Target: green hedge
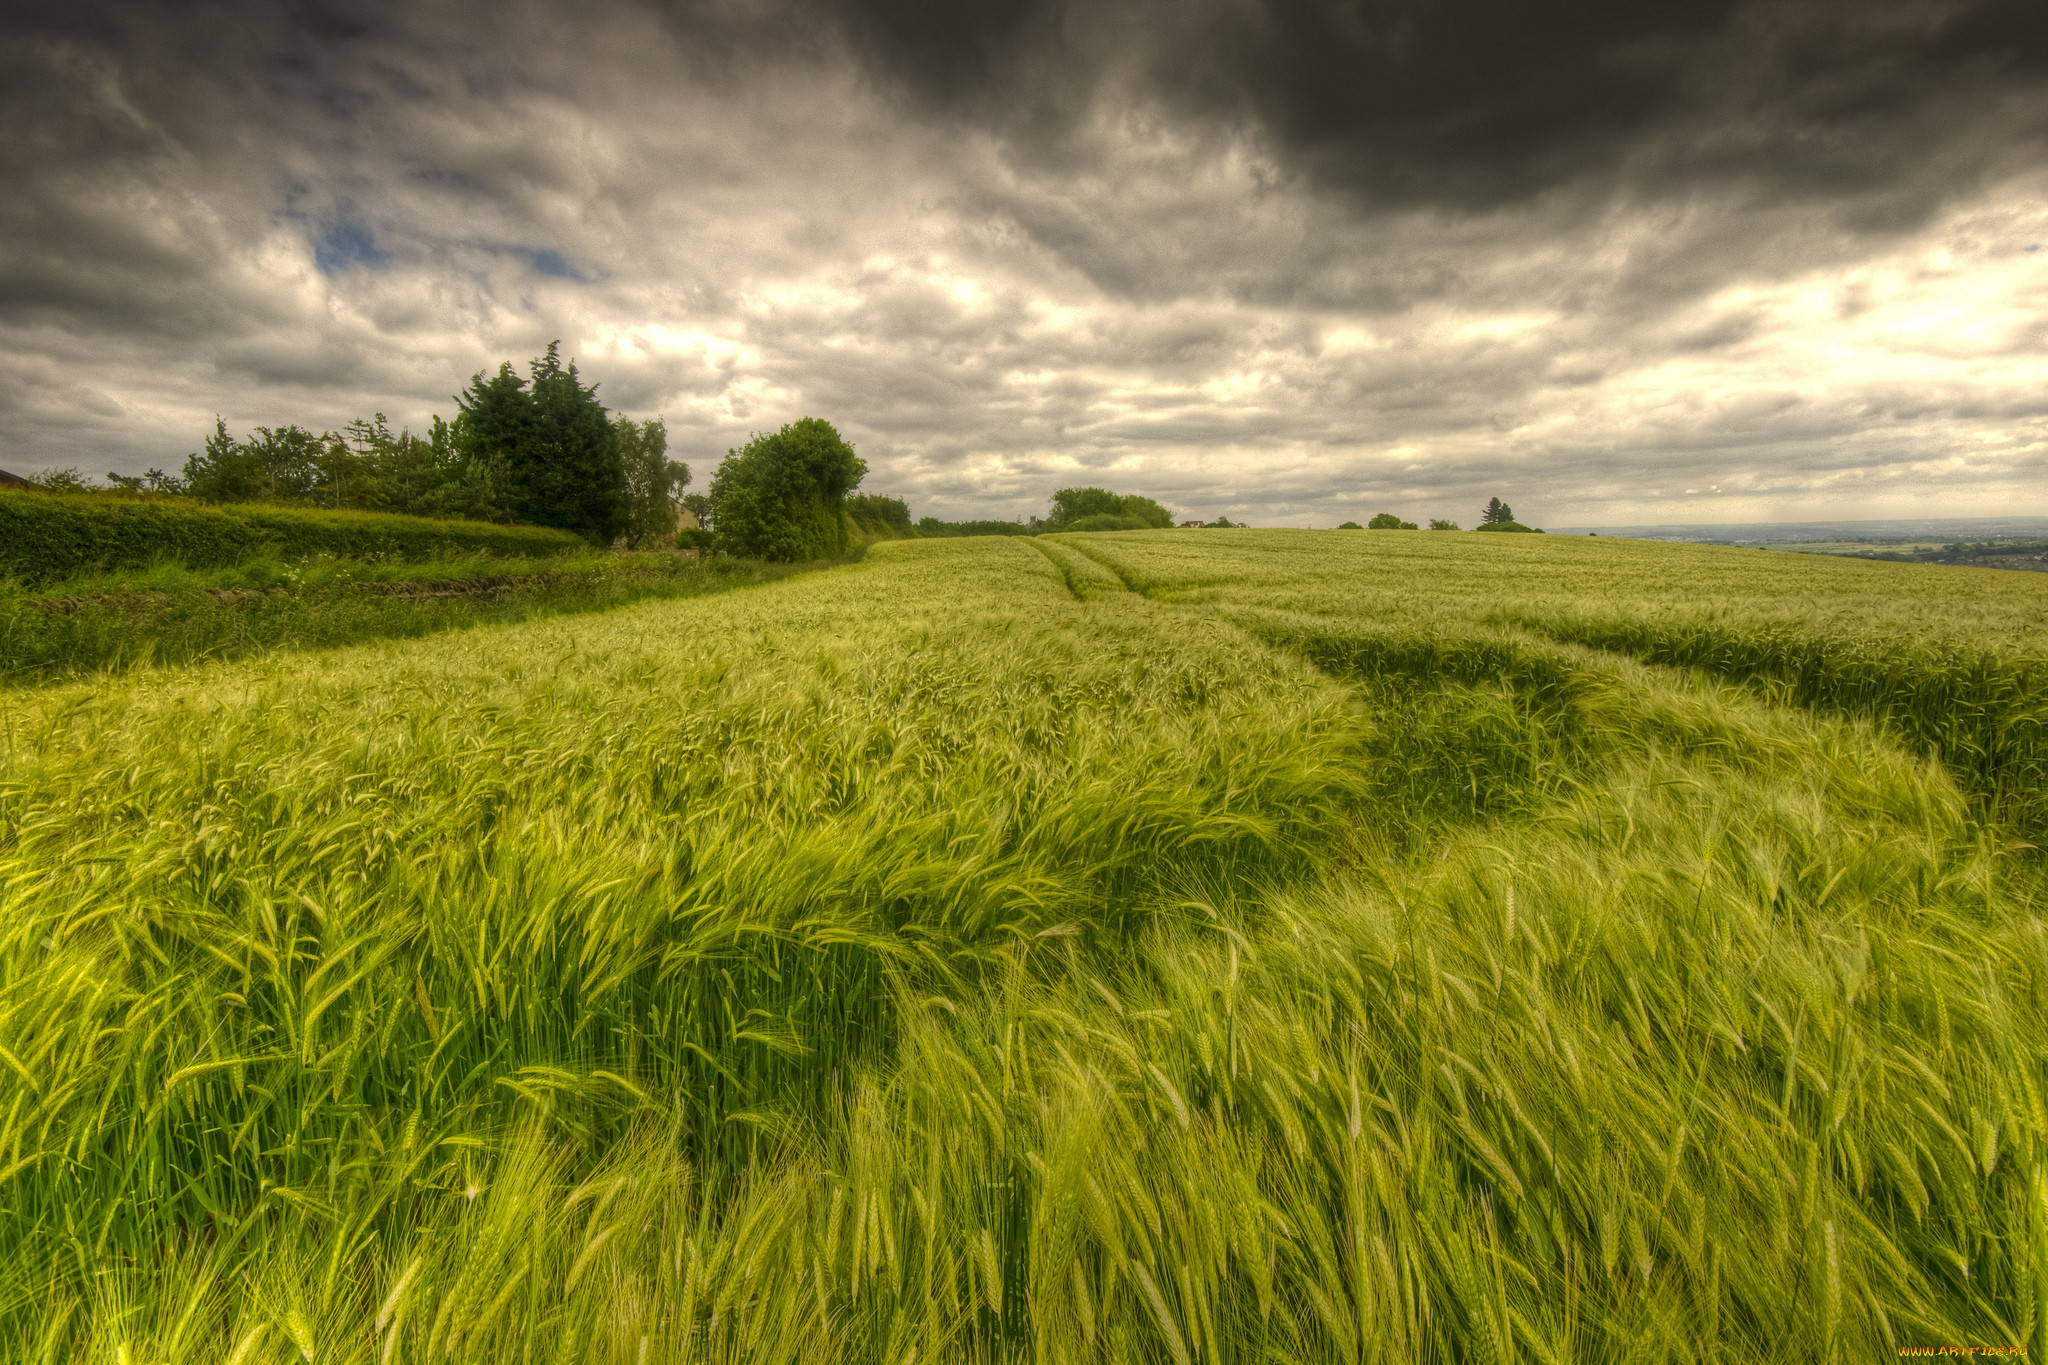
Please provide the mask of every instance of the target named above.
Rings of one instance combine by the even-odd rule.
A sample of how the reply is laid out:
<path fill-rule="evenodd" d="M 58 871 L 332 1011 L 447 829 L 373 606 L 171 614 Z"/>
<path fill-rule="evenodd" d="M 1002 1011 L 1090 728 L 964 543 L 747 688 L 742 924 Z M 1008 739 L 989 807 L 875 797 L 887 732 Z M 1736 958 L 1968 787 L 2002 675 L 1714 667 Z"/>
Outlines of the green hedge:
<path fill-rule="evenodd" d="M 31 586 L 90 571 L 142 567 L 167 560 L 196 568 L 231 566 L 266 554 L 289 560 L 328 555 L 346 558 L 384 557 L 417 560 L 483 553 L 517 557 L 540 557 L 588 548 L 588 543 L 571 532 L 537 527 L 435 520 L 388 514 L 243 505 L 211 506 L 178 500 L 126 499 L 97 495 L 65 496 L 34 492 L 0 491 L 0 573 Z"/>

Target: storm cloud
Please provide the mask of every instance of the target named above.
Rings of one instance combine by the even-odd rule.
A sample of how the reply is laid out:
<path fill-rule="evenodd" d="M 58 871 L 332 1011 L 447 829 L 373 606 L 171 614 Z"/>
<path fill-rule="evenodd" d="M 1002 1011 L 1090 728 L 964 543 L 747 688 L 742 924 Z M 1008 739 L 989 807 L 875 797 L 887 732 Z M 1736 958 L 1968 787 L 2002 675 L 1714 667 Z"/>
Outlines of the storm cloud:
<path fill-rule="evenodd" d="M 840 424 L 872 467 L 868 485 L 941 515 L 1020 515 L 1079 478 L 1146 492 L 1191 514 L 1313 525 L 1383 509 L 1464 519 L 1494 493 L 1540 524 L 2048 511 L 2048 19 L 2029 3 L 1583 3 L 1165 0 L 549 5 L 335 4 L 31 6 L 0 23 L 0 465 L 173 469 L 213 423 L 334 425 L 377 410 L 418 426 L 476 371 L 562 341 L 614 408 L 668 420 L 673 450 L 701 472 L 750 432 L 814 413 Z"/>

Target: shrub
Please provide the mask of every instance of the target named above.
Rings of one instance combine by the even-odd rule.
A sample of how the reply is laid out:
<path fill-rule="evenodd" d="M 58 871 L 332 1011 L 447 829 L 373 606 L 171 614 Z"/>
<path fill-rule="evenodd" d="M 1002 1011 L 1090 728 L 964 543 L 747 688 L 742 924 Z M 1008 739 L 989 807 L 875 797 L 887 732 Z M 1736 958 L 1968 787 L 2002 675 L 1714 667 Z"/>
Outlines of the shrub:
<path fill-rule="evenodd" d="M 713 477 L 710 489 L 713 522 L 720 547 L 732 553 L 779 562 L 799 562 L 845 552 L 851 544 L 851 530 L 845 500 L 866 472 L 865 464 L 829 422 L 808 416 L 771 434 L 758 434 L 743 448 L 730 452 Z"/>
<path fill-rule="evenodd" d="M 537 527 L 434 520 L 386 514 L 241 505 L 212 508 L 179 501 L 85 495 L 56 495 L 0 490 L 0 572 L 26 584 L 44 583 L 91 571 L 141 567 L 164 560 L 198 568 L 231 566 L 262 555 L 298 560 L 322 554 L 353 558 L 388 556 L 416 560 L 481 553 L 523 557 L 546 556 L 582 548 L 585 542 L 568 532 Z"/>
<path fill-rule="evenodd" d="M 1533 528 L 1511 520 L 1484 523 L 1474 528 L 1478 531 L 1489 532 L 1521 532 L 1542 533 L 1539 528 Z"/>
<path fill-rule="evenodd" d="M 1384 512 L 1374 516 L 1367 525 L 1367 529 L 1419 529 L 1416 523 L 1406 521 L 1391 513 Z"/>
<path fill-rule="evenodd" d="M 1440 518 L 1431 518 L 1427 529 L 1434 531 L 1456 531 L 1461 529 L 1458 523 L 1454 521 Z"/>
<path fill-rule="evenodd" d="M 1360 524 L 1354 521 L 1347 521 L 1338 525 L 1337 529 L 1348 530 L 1364 529 Z"/>

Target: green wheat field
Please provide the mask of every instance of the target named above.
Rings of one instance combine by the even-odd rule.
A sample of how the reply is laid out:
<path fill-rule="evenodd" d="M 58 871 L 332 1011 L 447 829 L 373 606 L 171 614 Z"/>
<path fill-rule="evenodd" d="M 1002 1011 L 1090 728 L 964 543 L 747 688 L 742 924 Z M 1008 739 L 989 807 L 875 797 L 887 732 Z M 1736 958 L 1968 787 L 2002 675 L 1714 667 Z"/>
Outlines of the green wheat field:
<path fill-rule="evenodd" d="M 1205 530 L 879 544 L 862 562 L 713 595 L 353 647 L 0 693 L 0 1358 L 68 1362 L 732 1362 L 1865 1361 L 1941 1345 L 2048 1351 L 2048 887 L 2048 581 L 2034 575 L 1569 537 Z"/>

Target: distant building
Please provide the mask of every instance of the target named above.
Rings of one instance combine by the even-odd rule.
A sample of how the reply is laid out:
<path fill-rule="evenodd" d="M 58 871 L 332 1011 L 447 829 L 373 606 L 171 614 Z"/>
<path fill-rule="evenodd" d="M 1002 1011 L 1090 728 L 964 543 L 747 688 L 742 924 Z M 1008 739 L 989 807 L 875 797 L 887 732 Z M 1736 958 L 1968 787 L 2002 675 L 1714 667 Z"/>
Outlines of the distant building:
<path fill-rule="evenodd" d="M 671 499 L 676 511 L 676 529 L 680 531 L 701 529 L 700 522 L 697 514 L 682 504 L 679 500 Z"/>
<path fill-rule="evenodd" d="M 1180 528 L 1203 528 L 1206 524 L 1199 518 L 1185 520 L 1179 523 Z"/>
<path fill-rule="evenodd" d="M 33 481 L 4 470 L 0 470 L 0 486 L 34 487 Z"/>

